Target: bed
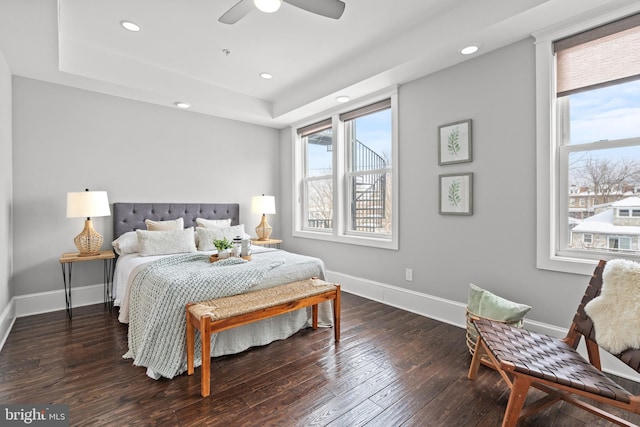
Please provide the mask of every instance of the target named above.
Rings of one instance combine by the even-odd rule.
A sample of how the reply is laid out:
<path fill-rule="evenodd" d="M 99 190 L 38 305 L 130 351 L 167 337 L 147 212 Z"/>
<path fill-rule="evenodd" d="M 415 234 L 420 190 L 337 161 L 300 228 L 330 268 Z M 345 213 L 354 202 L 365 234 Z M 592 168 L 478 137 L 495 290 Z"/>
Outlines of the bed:
<path fill-rule="evenodd" d="M 135 366 L 147 367 L 147 376 L 156 379 L 162 377 L 171 378 L 186 371 L 185 330 L 186 324 L 184 309 L 186 302 L 192 302 L 274 286 L 315 276 L 324 279 L 325 275 L 324 264 L 320 259 L 291 253 L 282 250 L 253 246 L 251 262 L 236 258 L 211 263 L 208 258 L 217 251 L 208 245 L 211 233 L 244 233 L 244 225 L 239 222 L 239 204 L 229 204 L 113 203 L 114 247 L 118 256 L 115 269 L 113 287 L 114 305 L 119 307 L 119 321 L 129 324 L 128 351 L 123 357 L 132 359 Z M 251 347 L 265 345 L 273 341 L 287 338 L 310 324 L 310 309 L 301 310 L 221 332 L 211 339 L 211 357 L 242 352 Z M 323 304 L 320 308 L 319 319 L 322 325 L 331 325 L 332 319 L 331 304 Z M 155 227 L 176 226 L 176 221 L 184 228 L 161 232 L 147 231 L 147 221 Z M 167 245 L 165 237 L 170 240 L 170 254 L 161 248 L 158 252 L 149 251 L 150 241 Z M 199 366 L 202 362 L 197 357 L 194 365 Z"/>

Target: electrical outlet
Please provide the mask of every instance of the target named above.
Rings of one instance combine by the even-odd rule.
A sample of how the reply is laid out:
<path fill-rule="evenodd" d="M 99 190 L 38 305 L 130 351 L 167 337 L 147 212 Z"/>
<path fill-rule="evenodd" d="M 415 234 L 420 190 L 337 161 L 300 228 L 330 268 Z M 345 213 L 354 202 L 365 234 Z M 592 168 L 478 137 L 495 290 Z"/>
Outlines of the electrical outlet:
<path fill-rule="evenodd" d="M 413 270 L 410 268 L 406 268 L 405 271 L 405 280 L 408 281 L 413 281 Z"/>

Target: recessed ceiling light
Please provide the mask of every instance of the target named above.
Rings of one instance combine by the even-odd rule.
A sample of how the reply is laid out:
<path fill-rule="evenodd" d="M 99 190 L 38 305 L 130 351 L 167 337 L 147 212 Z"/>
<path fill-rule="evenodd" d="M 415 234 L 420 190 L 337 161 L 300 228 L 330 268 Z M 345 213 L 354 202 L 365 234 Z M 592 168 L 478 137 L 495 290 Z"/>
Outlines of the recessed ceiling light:
<path fill-rule="evenodd" d="M 345 103 L 349 101 L 350 99 L 350 97 L 348 96 L 343 96 L 345 95 L 336 97 L 336 101 L 340 102 L 341 103 Z"/>
<path fill-rule="evenodd" d="M 273 77 L 273 75 L 269 73 L 265 72 L 263 72 L 259 74 L 260 77 L 264 79 L 272 79 Z"/>
<path fill-rule="evenodd" d="M 126 29 L 133 32 L 137 32 L 141 30 L 141 27 L 137 24 L 133 22 L 124 20 L 120 22 L 121 26 Z"/>
<path fill-rule="evenodd" d="M 472 54 L 478 51 L 479 49 L 480 48 L 476 45 L 470 45 L 460 50 L 460 53 L 464 55 L 467 55 Z"/>
<path fill-rule="evenodd" d="M 174 105 L 179 108 L 183 109 L 187 109 L 190 108 L 190 104 L 185 102 L 175 102 Z"/>

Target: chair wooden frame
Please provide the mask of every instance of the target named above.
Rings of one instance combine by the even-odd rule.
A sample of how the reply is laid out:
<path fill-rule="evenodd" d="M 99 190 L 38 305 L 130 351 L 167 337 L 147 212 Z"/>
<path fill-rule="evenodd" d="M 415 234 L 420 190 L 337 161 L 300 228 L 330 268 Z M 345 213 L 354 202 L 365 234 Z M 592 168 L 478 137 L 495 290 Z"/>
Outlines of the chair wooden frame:
<path fill-rule="evenodd" d="M 637 426 L 634 424 L 576 397 L 578 396 L 626 410 L 640 415 L 640 395 L 633 395 L 602 374 L 599 349 L 592 320 L 585 314 L 584 305 L 599 295 L 602 285 L 602 274 L 606 261 L 600 261 L 595 270 L 566 337 L 561 339 L 533 333 L 498 323 L 480 319 L 474 320 L 479 336 L 468 374 L 470 380 L 475 380 L 483 355 L 487 357 L 492 367 L 498 371 L 511 390 L 504 416 L 502 426 L 507 427 L 515 426 L 519 420 L 534 414 L 561 400 L 574 405 L 616 424 L 624 426 Z M 524 367 L 524 361 L 531 361 L 531 355 L 524 350 L 519 354 L 521 349 L 538 339 L 545 340 L 552 352 L 554 360 L 550 367 L 538 369 L 535 364 L 530 363 Z M 630 349 L 615 356 L 636 371 L 640 373 L 640 350 Z M 547 395 L 525 407 L 524 405 L 530 386 L 543 391 Z M 580 370 L 579 375 L 567 377 L 566 372 L 554 371 L 555 361 L 561 366 L 574 364 Z M 576 351 L 581 338 L 585 339 L 589 361 L 584 360 Z M 546 349 L 539 354 L 548 354 L 550 350 Z M 578 357 L 580 364 L 575 363 Z"/>

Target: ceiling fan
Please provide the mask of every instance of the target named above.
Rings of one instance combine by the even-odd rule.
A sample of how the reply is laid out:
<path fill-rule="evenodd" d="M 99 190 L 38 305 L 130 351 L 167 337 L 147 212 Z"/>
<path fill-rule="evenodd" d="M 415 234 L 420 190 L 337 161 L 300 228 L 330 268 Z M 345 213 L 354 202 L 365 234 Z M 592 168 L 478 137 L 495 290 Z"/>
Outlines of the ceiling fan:
<path fill-rule="evenodd" d="M 219 22 L 227 24 L 234 24 L 256 8 L 264 12 L 274 12 L 278 10 L 283 1 L 306 11 L 334 19 L 339 19 L 342 15 L 346 4 L 340 0 L 240 0 L 219 18 Z"/>

